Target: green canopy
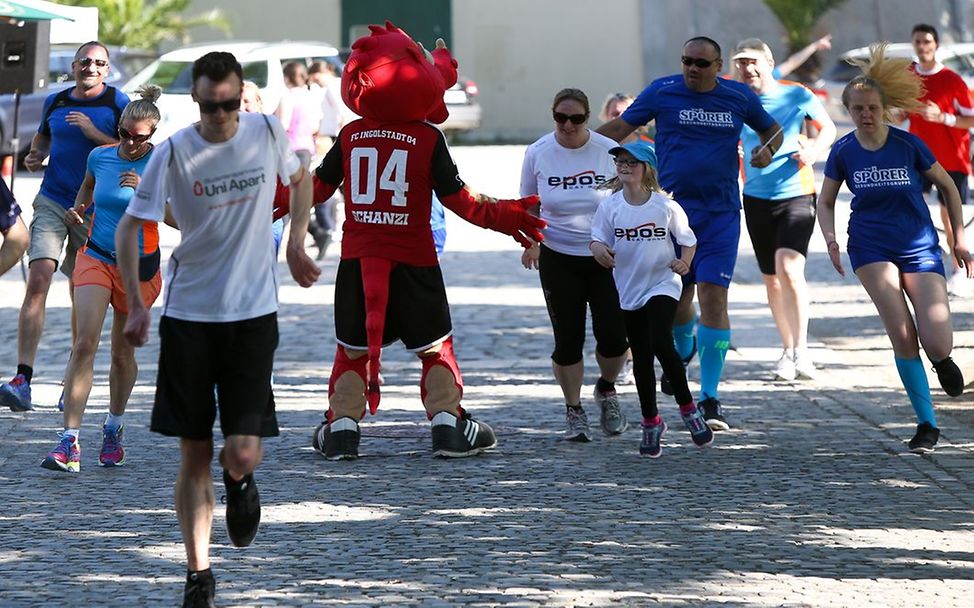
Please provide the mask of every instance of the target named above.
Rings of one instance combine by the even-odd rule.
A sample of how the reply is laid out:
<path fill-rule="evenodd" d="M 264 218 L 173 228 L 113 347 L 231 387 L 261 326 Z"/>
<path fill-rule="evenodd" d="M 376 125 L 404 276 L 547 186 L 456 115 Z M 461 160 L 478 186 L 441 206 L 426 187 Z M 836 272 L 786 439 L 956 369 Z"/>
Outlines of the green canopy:
<path fill-rule="evenodd" d="M 53 13 L 17 3 L 9 0 L 0 0 L 0 18 L 6 18 L 19 21 L 34 21 L 60 19 L 66 19 L 70 21 L 71 19 L 58 14 Z"/>

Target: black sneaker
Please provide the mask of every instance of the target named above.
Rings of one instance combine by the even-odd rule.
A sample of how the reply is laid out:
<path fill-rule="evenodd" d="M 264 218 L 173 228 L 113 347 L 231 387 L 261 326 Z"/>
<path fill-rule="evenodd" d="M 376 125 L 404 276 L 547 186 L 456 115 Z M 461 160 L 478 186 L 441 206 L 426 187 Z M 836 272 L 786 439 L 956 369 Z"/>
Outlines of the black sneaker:
<path fill-rule="evenodd" d="M 909 448 L 912 453 L 924 454 L 933 452 L 939 439 L 940 433 L 939 429 L 928 422 L 918 424 L 916 433 L 913 438 L 909 441 Z"/>
<path fill-rule="evenodd" d="M 474 421 L 467 412 L 461 409 L 461 417 L 456 416 L 447 412 L 441 412 L 435 415 L 431 421 L 432 429 L 433 456 L 456 458 L 471 456 L 492 448 L 496 445 L 496 438 L 492 429 L 486 424 Z"/>
<path fill-rule="evenodd" d="M 184 599 L 182 604 L 182 608 L 215 608 L 214 598 L 215 596 L 215 580 L 210 572 L 202 573 L 193 573 L 188 575 L 184 590 Z"/>
<path fill-rule="evenodd" d="M 665 394 L 671 396 L 675 393 L 668 378 L 665 373 L 661 371 L 660 382 L 660 391 Z M 696 336 L 694 335 L 693 337 L 691 353 L 687 357 L 682 360 L 685 371 L 697 352 L 697 347 Z"/>
<path fill-rule="evenodd" d="M 353 460 L 358 458 L 358 451 L 361 435 L 358 423 L 349 417 L 341 417 L 331 423 L 323 422 L 316 428 L 313 437 L 313 448 L 328 460 Z"/>
<path fill-rule="evenodd" d="M 952 397 L 960 396 L 964 390 L 964 379 L 961 371 L 949 356 L 940 362 L 933 363 L 933 368 L 937 375 L 940 383 L 946 394 Z"/>
<path fill-rule="evenodd" d="M 261 513 L 259 492 L 252 473 L 237 481 L 232 480 L 225 468 L 223 474 L 223 480 L 226 490 L 225 500 L 226 506 L 226 524 L 228 536 L 233 544 L 238 547 L 245 547 L 251 544 L 256 536 L 258 531 Z"/>
<path fill-rule="evenodd" d="M 722 414 L 722 409 L 720 401 L 714 398 L 708 398 L 699 402 L 698 406 L 703 412 L 704 419 L 712 431 L 725 431 L 731 428 Z"/>

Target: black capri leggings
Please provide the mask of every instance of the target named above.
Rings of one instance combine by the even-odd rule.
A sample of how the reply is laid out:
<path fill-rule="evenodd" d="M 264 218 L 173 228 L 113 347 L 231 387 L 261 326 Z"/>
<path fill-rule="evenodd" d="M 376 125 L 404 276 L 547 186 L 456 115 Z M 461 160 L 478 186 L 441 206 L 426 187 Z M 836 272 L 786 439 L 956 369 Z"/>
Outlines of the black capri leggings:
<path fill-rule="evenodd" d="M 540 250 L 539 269 L 540 279 L 554 335 L 555 345 L 551 358 L 555 364 L 563 366 L 572 365 L 582 360 L 585 335 L 587 305 L 591 310 L 593 333 L 596 340 L 596 350 L 602 357 L 611 358 L 623 355 L 628 347 L 624 322 L 616 288 L 611 271 L 601 266 L 590 256 L 576 256 L 558 253 L 541 244 Z"/>
<path fill-rule="evenodd" d="M 652 297 L 643 307 L 633 311 L 623 311 L 626 328 L 633 359 L 633 371 L 643 419 L 652 419 L 658 415 L 654 358 L 659 360 L 661 366 L 674 390 L 674 398 L 677 404 L 684 405 L 692 401 L 682 360 L 675 348 L 672 331 L 678 301 L 672 297 L 660 295 Z"/>

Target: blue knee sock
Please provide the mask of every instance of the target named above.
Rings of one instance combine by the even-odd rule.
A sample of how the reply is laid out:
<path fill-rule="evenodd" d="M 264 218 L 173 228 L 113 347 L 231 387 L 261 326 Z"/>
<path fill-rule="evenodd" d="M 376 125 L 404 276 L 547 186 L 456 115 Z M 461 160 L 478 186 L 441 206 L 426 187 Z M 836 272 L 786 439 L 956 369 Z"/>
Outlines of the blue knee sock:
<path fill-rule="evenodd" d="M 697 322 L 697 318 L 695 315 L 691 322 L 679 325 L 674 325 L 673 330 L 674 342 L 677 352 L 683 360 L 687 359 L 693 351 L 693 344 L 694 332 Z"/>
<path fill-rule="evenodd" d="M 700 367 L 700 377 L 701 389 L 700 400 L 718 397 L 717 389 L 721 378 L 725 357 L 730 345 L 731 329 L 718 329 L 705 326 L 700 324 L 697 331 L 697 339 Z"/>
<path fill-rule="evenodd" d="M 937 427 L 932 402 L 930 387 L 923 364 L 919 356 L 912 359 L 895 358 L 896 367 L 916 415 L 918 423 L 929 422 L 932 426 Z"/>

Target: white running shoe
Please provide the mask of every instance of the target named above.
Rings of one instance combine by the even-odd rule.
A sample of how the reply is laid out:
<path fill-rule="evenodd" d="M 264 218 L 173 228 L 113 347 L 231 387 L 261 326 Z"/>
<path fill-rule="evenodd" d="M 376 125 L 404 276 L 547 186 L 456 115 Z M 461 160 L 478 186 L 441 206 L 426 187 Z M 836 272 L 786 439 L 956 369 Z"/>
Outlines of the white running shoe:
<path fill-rule="evenodd" d="M 787 349 L 782 351 L 781 356 L 775 365 L 773 373 L 776 380 L 787 381 L 793 381 L 796 377 L 796 365 L 795 360 L 790 352 Z"/>
<path fill-rule="evenodd" d="M 799 351 L 795 351 L 794 367 L 796 378 L 804 380 L 814 380 L 817 375 L 817 369 L 807 350 Z"/>

